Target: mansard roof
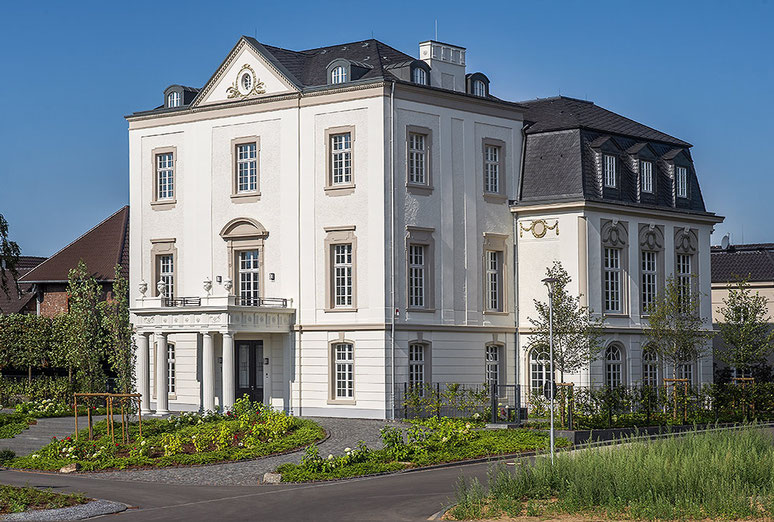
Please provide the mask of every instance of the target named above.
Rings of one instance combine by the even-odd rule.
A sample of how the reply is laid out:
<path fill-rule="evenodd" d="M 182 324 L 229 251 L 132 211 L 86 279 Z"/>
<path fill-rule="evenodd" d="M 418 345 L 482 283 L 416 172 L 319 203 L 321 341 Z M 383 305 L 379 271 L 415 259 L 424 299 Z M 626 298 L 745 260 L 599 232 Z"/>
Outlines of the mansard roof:
<path fill-rule="evenodd" d="M 70 269 L 76 267 L 80 259 L 84 261 L 91 274 L 100 282 L 112 282 L 114 278 L 114 268 L 117 264 L 121 266 L 122 275 L 128 278 L 129 254 L 129 206 L 124 206 L 118 211 L 88 231 L 77 239 L 31 270 L 19 279 L 20 283 L 36 283 L 67 282 Z"/>
<path fill-rule="evenodd" d="M 525 115 L 526 141 L 518 204 L 554 202 L 572 200 L 587 200 L 691 212 L 707 213 L 691 156 L 689 143 L 598 106 L 592 102 L 565 97 L 556 97 L 519 103 L 527 108 Z M 615 155 L 618 159 L 618 185 L 614 190 L 602 186 L 599 156 L 602 152 Z M 654 192 L 650 194 L 641 193 L 638 181 L 639 159 L 653 162 Z M 675 164 L 688 168 L 688 198 L 675 198 L 673 172 Z"/>
<path fill-rule="evenodd" d="M 747 279 L 752 282 L 774 282 L 774 243 L 763 243 L 761 244 L 750 244 L 730 245 L 727 249 L 717 246 L 711 247 L 711 266 L 712 282 L 723 284 L 736 281 L 740 278 Z"/>

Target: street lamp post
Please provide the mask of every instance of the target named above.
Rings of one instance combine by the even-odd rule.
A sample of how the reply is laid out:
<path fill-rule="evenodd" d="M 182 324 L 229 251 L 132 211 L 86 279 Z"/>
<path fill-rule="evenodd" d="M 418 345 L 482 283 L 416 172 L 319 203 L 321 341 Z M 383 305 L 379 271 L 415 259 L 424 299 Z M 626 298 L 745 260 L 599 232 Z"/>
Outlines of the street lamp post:
<path fill-rule="evenodd" d="M 552 466 L 554 462 L 555 448 L 555 430 L 554 426 L 555 408 L 554 402 L 555 388 L 554 354 L 553 335 L 553 307 L 554 285 L 558 279 L 549 277 L 542 280 L 543 283 L 547 285 L 549 292 L 549 342 L 550 374 L 551 376 L 549 388 L 550 398 L 550 451 Z"/>

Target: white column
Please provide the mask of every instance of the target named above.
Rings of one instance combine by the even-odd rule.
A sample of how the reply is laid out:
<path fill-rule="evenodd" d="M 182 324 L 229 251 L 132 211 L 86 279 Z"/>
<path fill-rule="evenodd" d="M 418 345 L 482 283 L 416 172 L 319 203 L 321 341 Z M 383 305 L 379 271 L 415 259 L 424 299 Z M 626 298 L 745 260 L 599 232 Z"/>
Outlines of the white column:
<path fill-rule="evenodd" d="M 235 401 L 235 364 L 234 343 L 233 334 L 229 332 L 222 333 L 223 339 L 223 358 L 222 368 L 223 406 L 224 411 L 231 408 Z"/>
<path fill-rule="evenodd" d="M 211 332 L 203 332 L 202 369 L 202 388 L 203 402 L 202 407 L 204 411 L 214 411 L 215 407 L 215 402 L 214 398 L 215 390 L 215 358 L 213 336 Z"/>
<path fill-rule="evenodd" d="M 137 335 L 137 377 L 137 385 L 138 391 L 141 395 L 141 412 L 144 416 L 150 413 L 150 368 L 149 345 L 149 332 L 142 332 Z"/>
<path fill-rule="evenodd" d="M 157 398 L 156 411 L 157 416 L 169 413 L 168 406 L 168 363 L 167 340 L 167 334 L 162 332 L 155 333 L 156 349 L 156 394 Z"/>

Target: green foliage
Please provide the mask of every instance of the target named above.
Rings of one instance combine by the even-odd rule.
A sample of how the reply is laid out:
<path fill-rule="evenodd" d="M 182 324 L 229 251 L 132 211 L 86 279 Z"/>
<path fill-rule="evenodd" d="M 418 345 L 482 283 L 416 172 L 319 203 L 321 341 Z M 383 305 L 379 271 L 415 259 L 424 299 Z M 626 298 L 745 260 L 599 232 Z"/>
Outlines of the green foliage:
<path fill-rule="evenodd" d="M 8 414 L 0 413 L 0 439 L 8 438 L 12 438 L 27 429 L 30 423 L 34 423 L 34 420 L 25 415 L 16 413 L 12 414 Z"/>
<path fill-rule="evenodd" d="M 21 252 L 17 243 L 8 239 L 9 227 L 7 220 L 0 213 L 0 291 L 8 295 L 12 295 L 19 292 L 19 288 L 17 283 L 18 275 L 16 268 Z M 14 288 L 10 289 L 11 283 Z"/>
<path fill-rule="evenodd" d="M 518 518 L 525 509 L 541 516 L 548 514 L 569 514 L 584 518 L 671 519 L 706 519 L 771 518 L 774 493 L 774 447 L 771 436 L 753 425 L 742 430 L 707 433 L 694 432 L 684 436 L 645 442 L 628 441 L 625 447 L 596 449 L 567 454 L 557 454 L 554 466 L 548 457 L 539 457 L 533 465 L 525 465 L 512 471 L 501 465 L 489 474 L 488 493 L 483 494 L 470 484 L 462 484 L 457 493 L 458 504 L 450 513 L 458 519 L 491 517 L 501 513 Z"/>
<path fill-rule="evenodd" d="M 15 452 L 9 449 L 0 449 L 0 466 L 5 465 L 5 463 L 9 462 L 15 458 Z"/>
<path fill-rule="evenodd" d="M 441 386 L 434 386 L 427 384 L 407 387 L 400 405 L 404 410 L 407 417 L 427 418 L 438 417 L 443 408 L 449 408 L 460 413 L 466 417 L 473 419 L 487 419 L 491 416 L 490 389 L 487 385 L 475 386 L 467 386 L 456 383 L 446 383 Z"/>
<path fill-rule="evenodd" d="M 763 364 L 774 349 L 774 331 L 769 323 L 771 319 L 768 315 L 768 303 L 766 298 L 757 292 L 753 293 L 747 280 L 741 280 L 735 283 L 728 283 L 728 295 L 723 301 L 724 306 L 719 309 L 724 319 L 718 325 L 724 346 L 715 351 L 715 356 L 728 365 L 740 370 L 747 370 L 757 365 Z"/>
<path fill-rule="evenodd" d="M 97 392 L 104 391 L 106 379 L 103 362 L 104 358 L 103 334 L 100 318 L 100 303 L 102 296 L 102 288 L 96 280 L 90 273 L 85 263 L 81 259 L 76 267 L 70 270 L 68 280 L 69 308 L 68 314 L 71 318 L 70 329 L 68 333 L 73 342 L 78 361 L 77 370 L 78 380 L 81 390 L 85 392 Z"/>
<path fill-rule="evenodd" d="M 42 490 L 31 487 L 18 487 L 7 485 L 0 485 L 0 515 L 8 513 L 19 513 L 35 509 L 54 509 L 68 507 L 81 504 L 84 504 L 92 500 L 85 497 L 81 494 L 67 494 L 55 493 L 49 490 Z"/>
<path fill-rule="evenodd" d="M 133 393 L 135 383 L 135 353 L 132 335 L 133 331 L 129 313 L 129 292 L 127 279 L 122 275 L 120 266 L 116 264 L 112 294 L 112 299 L 107 300 L 100 303 L 101 323 L 105 338 L 105 349 L 108 361 L 117 378 L 117 388 L 120 393 Z"/>
<path fill-rule="evenodd" d="M 28 380 L 30 380 L 33 368 L 44 368 L 49 366 L 48 355 L 50 351 L 51 320 L 40 316 L 25 314 L 10 314 L 4 316 L 0 314 L 0 369 L 6 367 L 23 368 L 28 370 Z"/>
<path fill-rule="evenodd" d="M 555 370 L 559 372 L 562 380 L 565 373 L 575 373 L 596 359 L 601 349 L 600 338 L 604 318 L 594 318 L 590 307 L 580 306 L 580 295 L 576 296 L 570 294 L 568 287 L 571 282 L 570 276 L 559 261 L 555 261 L 552 267 L 546 268 L 546 276 L 555 279 L 551 299 L 553 303 L 553 329 L 554 363 Z M 534 304 L 537 314 L 536 318 L 528 318 L 534 330 L 529 338 L 528 349 L 548 354 L 550 343 L 549 327 L 551 308 L 549 302 L 543 302 L 535 299 Z"/>
<path fill-rule="evenodd" d="M 707 329 L 700 315 L 700 303 L 699 294 L 690 290 L 686 291 L 674 277 L 668 277 L 664 291 L 659 293 L 648 311 L 649 328 L 646 332 L 648 339 L 648 349 L 656 353 L 661 361 L 670 364 L 674 371 L 683 364 L 694 361 L 703 356 L 709 350 L 708 341 L 714 333 Z"/>
<path fill-rule="evenodd" d="M 9 464 L 14 467 L 32 469 L 57 470 L 68 463 L 78 462 L 83 470 L 122 469 L 130 467 L 152 466 L 157 467 L 177 465 L 202 464 L 249 459 L 291 450 L 314 442 L 325 437 L 324 430 L 312 421 L 291 417 L 284 413 L 242 401 L 242 414 L 238 417 L 231 412 L 202 414 L 188 413 L 166 419 L 150 419 L 143 422 L 141 439 L 137 423 L 129 423 L 128 428 L 130 444 L 113 443 L 106 430 L 106 420 L 93 426 L 94 440 L 88 441 L 88 430 L 80 431 L 77 443 L 72 436 L 52 442 L 33 455 L 17 458 Z M 269 428 L 255 428 L 262 425 L 269 425 Z"/>
<path fill-rule="evenodd" d="M 74 389 L 67 378 L 43 376 L 38 376 L 31 381 L 7 378 L 0 377 L 0 402 L 3 406 L 8 407 L 33 399 L 39 400 L 44 399 L 50 399 L 59 403 L 68 403 L 72 401 Z"/>

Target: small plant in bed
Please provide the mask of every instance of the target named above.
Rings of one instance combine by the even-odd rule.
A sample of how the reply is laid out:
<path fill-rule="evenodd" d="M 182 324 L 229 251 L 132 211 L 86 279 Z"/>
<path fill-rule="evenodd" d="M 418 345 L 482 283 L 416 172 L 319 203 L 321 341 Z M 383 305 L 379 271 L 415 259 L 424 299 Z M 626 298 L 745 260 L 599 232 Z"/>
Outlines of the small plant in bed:
<path fill-rule="evenodd" d="M 727 519 L 772 519 L 774 515 L 774 440 L 770 433 L 755 425 L 738 430 L 703 433 L 694 431 L 682 436 L 650 441 L 631 441 L 623 446 L 593 449 L 557 454 L 554 466 L 547 457 L 540 457 L 534 464 L 508 469 L 503 465 L 490 469 L 488 489 L 478 482 L 459 480 L 456 505 L 449 513 L 452 518 L 461 520 L 506 517 L 537 516 L 545 518 L 606 520 L 611 519 L 704 520 Z"/>
<path fill-rule="evenodd" d="M 31 510 L 64 508 L 87 503 L 89 499 L 80 494 L 61 494 L 46 490 L 41 490 L 30 487 L 18 487 L 6 485 L 0 485 L 0 515 L 23 512 Z"/>
<path fill-rule="evenodd" d="M 35 418 L 42 418 L 72 416 L 74 414 L 73 405 L 55 401 L 51 399 L 38 399 L 17 404 L 14 408 L 17 414 L 24 415 Z M 78 411 L 79 415 L 86 415 L 88 407 L 93 415 L 102 415 L 106 414 L 106 409 L 102 406 L 98 407 L 92 406 L 78 405 Z"/>
<path fill-rule="evenodd" d="M 388 426 L 381 430 L 383 449 L 370 449 L 361 441 L 356 449 L 346 448 L 344 455 L 321 457 L 316 447 L 309 448 L 300 464 L 283 464 L 276 469 L 282 476 L 283 481 L 298 482 L 344 478 L 393 471 L 415 467 L 543 449 L 547 447 L 548 439 L 545 433 L 529 430 L 485 430 L 475 429 L 480 425 L 464 419 L 441 418 L 413 422 L 404 435 L 400 428 Z M 565 446 L 570 443 L 565 439 L 558 439 L 557 446 Z"/>
<path fill-rule="evenodd" d="M 128 424 L 129 437 L 132 442 L 125 444 L 120 442 L 120 424 L 116 425 L 116 442 L 108 435 L 106 421 L 95 424 L 93 441 L 88 440 L 88 430 L 82 430 L 76 442 L 72 436 L 52 442 L 34 454 L 12 460 L 8 465 L 12 467 L 32 469 L 57 470 L 73 462 L 83 471 L 202 464 L 250 459 L 288 451 L 310 444 L 325 437 L 325 431 L 314 422 L 293 417 L 245 398 L 236 401 L 232 410 L 223 414 L 210 412 L 206 414 L 186 413 L 166 419 L 151 419 L 142 422 L 142 438 L 137 423 Z"/>

